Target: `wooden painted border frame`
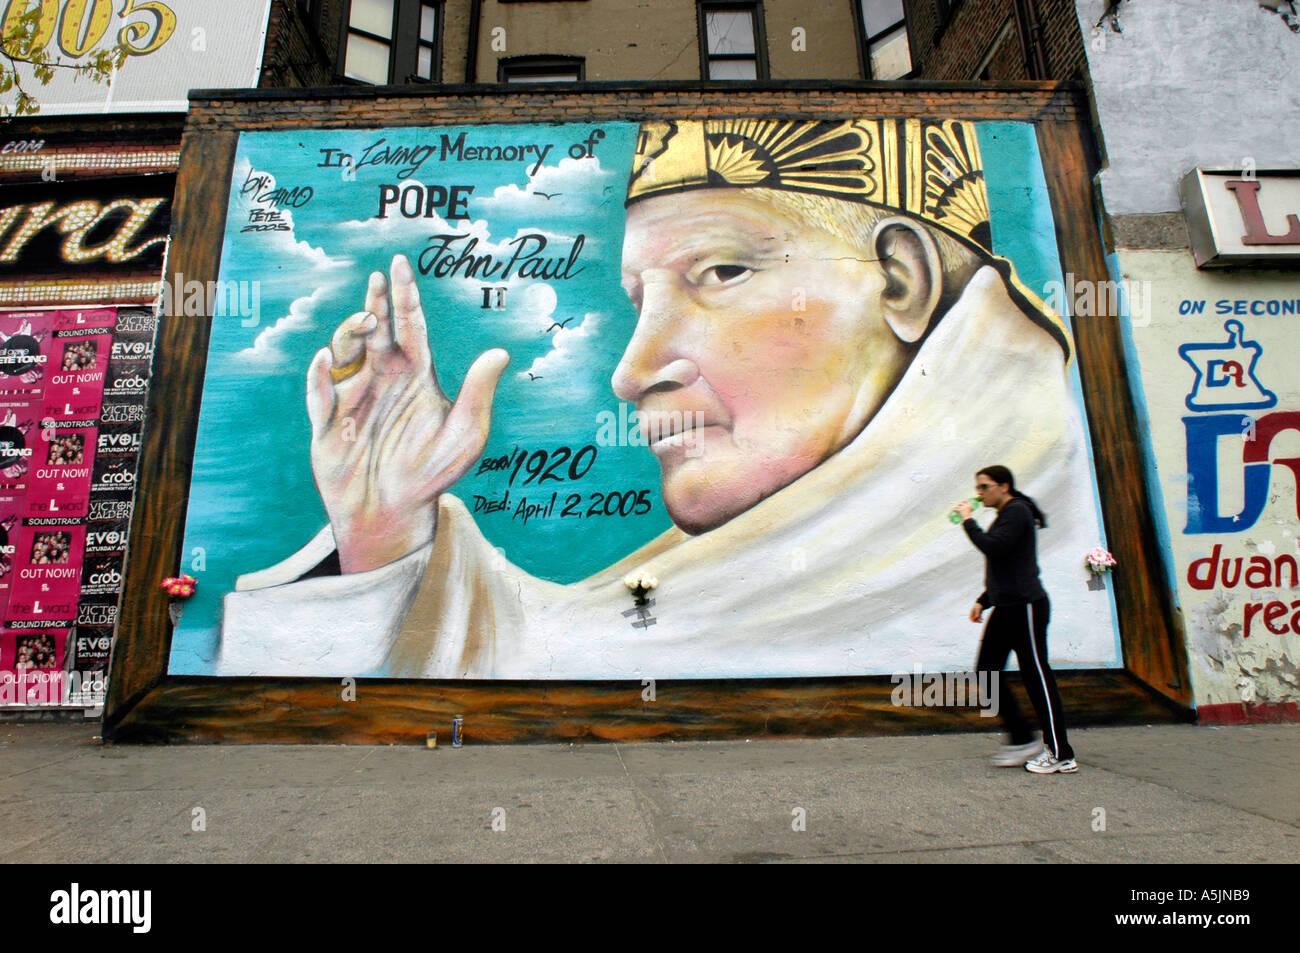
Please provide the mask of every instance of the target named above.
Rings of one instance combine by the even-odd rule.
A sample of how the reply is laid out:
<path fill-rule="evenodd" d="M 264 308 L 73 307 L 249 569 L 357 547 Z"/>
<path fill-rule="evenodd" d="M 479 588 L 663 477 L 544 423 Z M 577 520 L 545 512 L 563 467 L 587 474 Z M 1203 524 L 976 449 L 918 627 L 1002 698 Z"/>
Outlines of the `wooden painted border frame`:
<path fill-rule="evenodd" d="M 355 701 L 343 702 L 340 680 L 331 678 L 234 678 L 167 675 L 171 636 L 167 599 L 157 582 L 178 571 L 211 318 L 164 317 L 160 322 L 103 732 L 109 740 L 168 741 L 421 743 L 430 729 L 449 733 L 453 716 L 465 715 L 468 738 L 483 741 L 710 739 L 774 735 L 831 736 L 990 729 L 994 723 L 974 710 L 894 707 L 890 677 L 659 681 L 654 702 L 643 702 L 640 682 L 358 679 Z M 1034 121 L 1055 219 L 1062 269 L 1080 280 L 1109 281 L 1092 181 L 1096 162 L 1082 90 L 1070 84 L 835 83 L 792 82 L 775 84 L 669 84 L 585 83 L 567 88 L 501 90 L 479 86 L 194 93 L 182 146 L 168 274 L 205 282 L 216 279 L 234 158 L 240 130 L 538 121 L 635 121 L 664 116 L 772 116 L 831 118 L 855 115 L 927 116 Z M 1113 577 L 1125 668 L 1057 673 L 1072 724 L 1191 719 L 1183 630 L 1164 580 L 1163 555 L 1155 536 L 1118 317 L 1101 315 L 1073 319 L 1106 531 L 1121 568 Z"/>

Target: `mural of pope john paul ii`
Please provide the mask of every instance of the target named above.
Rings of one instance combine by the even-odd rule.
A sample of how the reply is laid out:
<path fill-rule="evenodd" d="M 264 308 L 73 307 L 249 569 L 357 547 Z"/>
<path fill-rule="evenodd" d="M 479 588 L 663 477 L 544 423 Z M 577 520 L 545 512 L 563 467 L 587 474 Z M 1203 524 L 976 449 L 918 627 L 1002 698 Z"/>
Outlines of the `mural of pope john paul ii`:
<path fill-rule="evenodd" d="M 454 486 L 478 461 L 492 432 L 494 393 L 511 355 L 490 348 L 472 364 L 453 400 L 439 385 L 418 274 L 403 254 L 337 307 L 340 322 L 306 371 L 311 467 L 329 524 L 299 552 L 275 566 L 245 575 L 224 601 L 218 674 L 566 679 L 827 676 L 970 668 L 979 631 L 965 621 L 980 563 L 946 515 L 990 460 L 1009 466 L 1052 519 L 1039 539 L 1044 584 L 1054 595 L 1054 653 L 1067 665 L 1116 665 L 1111 602 L 1086 590 L 1082 554 L 1102 539 L 1067 330 L 993 253 L 988 196 L 974 123 L 880 119 L 827 122 L 760 120 L 663 121 L 642 124 L 627 188 L 621 279 L 638 319 L 608 384 L 618 399 L 635 404 L 647 447 L 660 468 L 662 502 L 674 526 L 581 581 L 562 584 L 527 573 L 489 543 Z M 632 625 L 628 573 L 656 576 L 652 625 Z"/>

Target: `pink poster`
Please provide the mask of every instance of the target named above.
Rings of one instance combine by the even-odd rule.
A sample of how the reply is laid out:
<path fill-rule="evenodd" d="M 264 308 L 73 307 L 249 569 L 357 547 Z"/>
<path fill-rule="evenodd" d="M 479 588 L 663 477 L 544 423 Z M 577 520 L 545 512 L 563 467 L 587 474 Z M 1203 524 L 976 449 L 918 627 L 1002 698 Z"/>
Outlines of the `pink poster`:
<path fill-rule="evenodd" d="M 39 525 L 24 525 L 18 537 L 7 617 L 11 623 L 16 620 L 75 620 L 81 579 L 86 529 L 85 525 L 48 525 L 55 521 L 45 520 Z"/>
<path fill-rule="evenodd" d="M 14 406 L 0 407 L 0 495 L 23 495 L 27 488 L 31 469 L 41 450 L 40 441 L 41 432 L 40 423 L 41 406 L 39 401 L 20 398 Z"/>
<path fill-rule="evenodd" d="M 90 421 L 98 420 L 102 402 L 108 363 L 112 348 L 112 333 L 93 333 L 93 329 L 87 330 L 55 331 L 53 352 L 58 362 L 57 367 L 48 368 L 44 399 L 44 419 Z"/>
<path fill-rule="evenodd" d="M 38 448 L 27 488 L 25 514 L 27 518 L 54 519 L 72 517 L 84 517 L 87 513 L 95 452 L 97 432 L 94 426 L 56 426 L 44 432 L 50 436 L 43 453 Z"/>
<path fill-rule="evenodd" d="M 20 528 L 22 497 L 11 494 L 0 494 L 0 619 L 6 618 L 5 613 L 7 609 L 12 582 L 15 577 L 15 559 Z"/>
<path fill-rule="evenodd" d="M 31 629 L 6 629 L 0 633 L 0 704 L 22 705 L 63 704 L 68 680 L 63 670 L 69 638 L 70 628 L 35 628 Z"/>
<path fill-rule="evenodd" d="M 58 312 L 33 311 L 29 312 L 11 312 L 0 314 L 0 406 L 7 406 L 14 402 L 39 401 L 42 397 L 52 341 L 52 331 Z"/>
<path fill-rule="evenodd" d="M 47 312 L 52 318 L 54 330 L 60 332 L 88 329 L 103 329 L 111 331 L 116 325 L 117 313 L 115 308 L 89 308 Z"/>

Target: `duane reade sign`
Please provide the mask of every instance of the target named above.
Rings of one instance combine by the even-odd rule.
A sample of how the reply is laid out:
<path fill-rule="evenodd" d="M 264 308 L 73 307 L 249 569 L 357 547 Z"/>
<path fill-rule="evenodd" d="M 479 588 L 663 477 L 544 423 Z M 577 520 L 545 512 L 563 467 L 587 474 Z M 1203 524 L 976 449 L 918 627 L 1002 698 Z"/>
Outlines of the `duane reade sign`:
<path fill-rule="evenodd" d="M 1219 170 L 1195 169 L 1181 180 L 1180 192 L 1197 267 L 1255 264 L 1278 267 L 1300 263 L 1300 169 L 1278 170 Z"/>
<path fill-rule="evenodd" d="M 0 0 L 5 35 L 27 8 L 37 4 L 42 10 L 33 45 L 65 65 L 85 64 L 92 52 L 122 45 L 129 51 L 124 64 L 114 75 L 110 84 L 94 83 L 68 69 L 57 69 L 49 85 L 42 86 L 25 64 L 15 64 L 24 88 L 36 97 L 42 115 L 126 112 L 183 112 L 188 108 L 187 91 L 196 88 L 254 87 L 258 82 L 271 0 Z M 11 90 L 0 101 L 12 106 L 16 95 Z"/>

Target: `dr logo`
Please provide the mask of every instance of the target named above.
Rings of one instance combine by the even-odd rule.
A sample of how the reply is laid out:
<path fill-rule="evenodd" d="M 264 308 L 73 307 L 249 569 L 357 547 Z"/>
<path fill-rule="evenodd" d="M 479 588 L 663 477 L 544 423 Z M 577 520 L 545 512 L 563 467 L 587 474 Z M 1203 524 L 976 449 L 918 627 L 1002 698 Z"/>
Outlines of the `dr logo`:
<path fill-rule="evenodd" d="M 1268 501 L 1271 477 L 1275 467 L 1284 467 L 1290 471 L 1293 496 L 1300 519 L 1300 457 L 1271 457 L 1271 444 L 1276 436 L 1286 431 L 1300 431 L 1300 411 L 1277 411 L 1260 417 L 1254 422 L 1253 439 L 1242 442 L 1243 486 L 1243 509 L 1236 515 L 1221 515 L 1219 509 L 1219 438 L 1227 436 L 1239 436 L 1242 432 L 1242 418 L 1235 413 L 1184 417 L 1187 451 L 1188 493 L 1186 534 L 1235 533 L 1250 529 L 1261 516 Z"/>
<path fill-rule="evenodd" d="M 1184 401 L 1188 409 L 1194 411 L 1261 409 L 1276 406 L 1278 397 L 1262 387 L 1255 375 L 1255 366 L 1262 352 L 1259 342 L 1245 340 L 1242 323 L 1231 319 L 1224 326 L 1229 336 L 1226 342 L 1186 344 L 1179 347 L 1179 355 L 1192 366 L 1196 375 L 1193 390 Z"/>

